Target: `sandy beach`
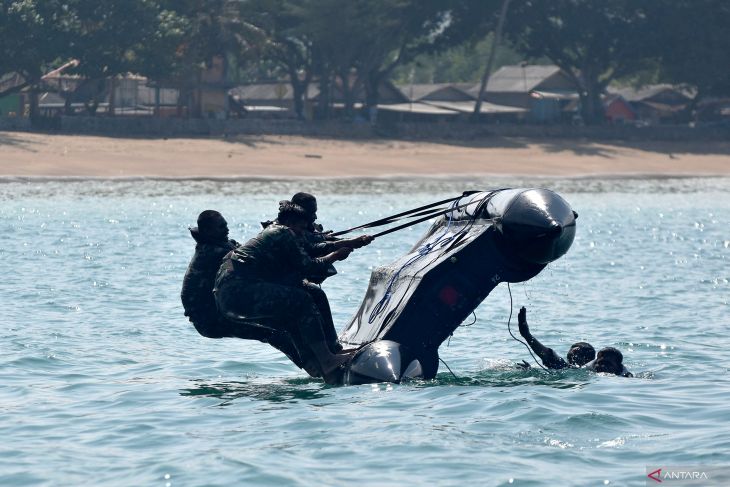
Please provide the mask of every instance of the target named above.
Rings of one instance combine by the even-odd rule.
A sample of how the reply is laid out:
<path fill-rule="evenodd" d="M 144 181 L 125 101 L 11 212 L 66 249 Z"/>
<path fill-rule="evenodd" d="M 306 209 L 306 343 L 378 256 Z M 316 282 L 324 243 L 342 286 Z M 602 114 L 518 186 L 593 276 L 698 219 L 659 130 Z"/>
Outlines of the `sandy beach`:
<path fill-rule="evenodd" d="M 469 175 L 524 175 L 565 177 L 730 175 L 730 142 L 649 142 L 605 143 L 560 139 L 527 139 L 496 137 L 481 141 L 456 141 L 344 140 L 309 138 L 293 136 L 241 136 L 225 138 L 184 138 L 154 139 L 42 134 L 15 132 L 0 132 L 0 177 L 87 177 L 110 178 L 139 177 L 182 178 L 229 177 L 361 177 Z"/>

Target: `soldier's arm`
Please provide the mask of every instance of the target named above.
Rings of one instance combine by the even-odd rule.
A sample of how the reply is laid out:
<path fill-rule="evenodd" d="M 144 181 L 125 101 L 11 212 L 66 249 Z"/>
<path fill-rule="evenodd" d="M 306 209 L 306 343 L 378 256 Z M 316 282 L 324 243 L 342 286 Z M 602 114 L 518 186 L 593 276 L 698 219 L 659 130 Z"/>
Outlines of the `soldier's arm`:
<path fill-rule="evenodd" d="M 567 367 L 568 365 L 553 349 L 545 346 L 530 333 L 526 318 L 526 309 L 522 307 L 518 315 L 518 324 L 520 333 L 532 350 L 539 356 L 545 367 L 553 369 L 559 369 Z"/>
<path fill-rule="evenodd" d="M 335 242 L 320 241 L 315 243 L 308 243 L 307 250 L 308 254 L 314 257 L 321 257 L 326 255 L 336 250 Z"/>
<path fill-rule="evenodd" d="M 346 248 L 357 249 L 369 244 L 374 239 L 368 235 L 363 235 L 358 237 L 350 239 L 334 240 L 330 241 L 330 240 L 315 242 L 307 242 L 306 247 L 307 253 L 312 256 L 317 257 L 324 256 L 334 252 L 339 249 Z"/>
<path fill-rule="evenodd" d="M 320 257 L 312 257 L 307 249 L 297 237 L 291 232 L 286 232 L 286 242 L 283 243 L 286 247 L 286 254 L 290 257 L 292 266 L 301 270 L 307 275 L 322 273 L 326 270 L 329 265 L 338 260 L 343 260 L 351 251 L 351 249 L 339 249 Z"/>

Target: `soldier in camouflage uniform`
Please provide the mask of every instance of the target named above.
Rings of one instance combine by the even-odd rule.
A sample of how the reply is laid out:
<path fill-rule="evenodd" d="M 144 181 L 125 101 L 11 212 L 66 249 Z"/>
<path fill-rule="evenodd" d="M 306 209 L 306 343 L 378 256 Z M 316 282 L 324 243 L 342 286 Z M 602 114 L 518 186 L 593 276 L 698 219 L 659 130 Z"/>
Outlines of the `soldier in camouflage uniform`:
<path fill-rule="evenodd" d="M 229 230 L 226 221 L 219 212 L 212 210 L 205 210 L 198 217 L 197 226 L 190 229 L 191 234 L 196 242 L 195 252 L 186 272 L 183 282 L 181 297 L 185 313 L 200 334 L 209 338 L 219 338 L 230 335 L 225 324 L 219 319 L 213 294 L 213 288 L 216 274 L 225 255 L 239 245 L 234 240 L 228 239 Z"/>
<path fill-rule="evenodd" d="M 312 258 L 301 245 L 301 236 L 310 222 L 305 211 L 297 205 L 288 202 L 281 205 L 276 222 L 266 227 L 260 234 L 236 249 L 225 258 L 217 275 L 214 293 L 220 313 L 231 321 L 244 322 L 248 320 L 280 331 L 289 336 L 296 347 L 307 371 L 312 375 L 323 375 L 326 379 L 336 372 L 337 367 L 348 360 L 349 355 L 333 353 L 328 346 L 324 328 L 328 326 L 303 283 L 306 276 L 320 272 L 335 261 L 344 260 L 353 250 L 348 247 L 341 247 L 324 256 Z"/>
<path fill-rule="evenodd" d="M 351 239 L 344 240 L 329 236 L 329 232 L 323 232 L 323 226 L 316 223 L 318 207 L 316 197 L 308 193 L 300 192 L 291 197 L 291 202 L 304 209 L 309 220 L 305 231 L 299 235 L 300 243 L 309 255 L 314 258 L 326 255 L 340 248 L 346 247 L 354 249 L 363 247 L 372 241 L 372 237 L 365 235 Z M 335 353 L 343 349 L 337 339 L 337 335 L 329 303 L 326 295 L 319 285 L 326 279 L 336 274 L 336 269 L 331 264 L 323 269 L 317 269 L 306 275 L 303 284 L 305 290 L 310 294 L 325 322 L 325 332 L 329 349 Z M 275 222 L 261 222 L 265 228 Z M 289 203 L 289 201 L 281 201 L 280 206 Z"/>

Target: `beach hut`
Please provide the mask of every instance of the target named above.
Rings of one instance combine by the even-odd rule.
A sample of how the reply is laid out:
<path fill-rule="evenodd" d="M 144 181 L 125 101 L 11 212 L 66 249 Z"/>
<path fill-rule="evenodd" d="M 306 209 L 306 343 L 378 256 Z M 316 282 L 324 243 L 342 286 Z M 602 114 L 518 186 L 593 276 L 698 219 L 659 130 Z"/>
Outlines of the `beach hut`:
<path fill-rule="evenodd" d="M 571 77 L 556 65 L 533 65 L 521 64 L 502 67 L 490 76 L 484 95 L 483 100 L 497 106 L 505 106 L 521 108 L 526 112 L 529 120 L 536 122 L 550 122 L 560 120 L 565 106 L 571 101 L 577 99 L 578 95 L 577 87 Z M 480 85 L 476 84 L 467 92 L 476 98 L 478 94 Z"/>
<path fill-rule="evenodd" d="M 637 117 L 635 112 L 631 105 L 620 95 L 616 94 L 609 94 L 605 96 L 603 101 L 604 105 L 605 116 L 608 121 L 615 124 L 620 124 L 635 121 Z"/>
<path fill-rule="evenodd" d="M 471 101 L 475 98 L 467 92 L 473 85 L 472 83 L 439 83 L 437 84 L 404 84 L 396 86 L 399 90 L 408 100 L 425 102 L 434 101 Z"/>
<path fill-rule="evenodd" d="M 236 102 L 241 104 L 250 115 L 255 116 L 294 116 L 294 104 L 293 89 L 290 83 L 284 81 L 274 82 L 256 83 L 237 86 L 231 89 L 229 93 Z M 320 92 L 314 84 L 310 83 L 307 93 L 306 99 L 310 101 Z M 311 107 L 308 111 L 311 113 Z"/>
<path fill-rule="evenodd" d="M 410 105 L 422 113 L 439 118 L 448 117 L 452 119 L 456 116 L 461 119 L 468 118 L 474 111 L 476 99 L 469 91 L 474 85 L 470 83 L 446 83 L 444 84 L 412 84 L 399 86 L 401 92 L 409 98 Z M 502 121 L 516 120 L 528 111 L 523 108 L 496 104 L 488 102 L 482 102 L 480 113 L 484 119 L 498 119 Z M 436 112 L 431 108 L 439 108 Z"/>
<path fill-rule="evenodd" d="M 694 95 L 691 91 L 669 84 L 656 84 L 639 87 L 624 87 L 618 88 L 610 87 L 607 91 L 609 95 L 619 95 L 629 103 L 639 119 L 652 124 L 667 123 L 676 123 L 681 121 L 682 112 L 686 110 Z"/>

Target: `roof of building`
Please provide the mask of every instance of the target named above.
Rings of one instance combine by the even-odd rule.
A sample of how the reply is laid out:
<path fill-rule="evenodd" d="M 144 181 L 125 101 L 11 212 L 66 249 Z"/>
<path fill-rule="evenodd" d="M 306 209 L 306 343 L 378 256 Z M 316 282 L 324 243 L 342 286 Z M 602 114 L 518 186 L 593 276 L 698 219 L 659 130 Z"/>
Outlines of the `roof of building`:
<path fill-rule="evenodd" d="M 669 84 L 654 84 L 652 85 L 646 85 L 638 88 L 632 87 L 624 87 L 618 88 L 610 87 L 606 90 L 610 94 L 618 94 L 628 101 L 635 102 L 651 99 L 663 94 L 671 94 L 681 99 L 683 98 L 689 101 L 694 95 L 691 90 Z"/>
<path fill-rule="evenodd" d="M 578 99 L 579 97 L 578 93 L 574 91 L 558 90 L 533 90 L 529 93 L 533 98 L 540 99 L 565 100 L 571 100 Z"/>
<path fill-rule="evenodd" d="M 0 93 L 7 91 L 22 85 L 25 83 L 25 79 L 19 73 L 13 72 L 0 76 Z"/>
<path fill-rule="evenodd" d="M 12 72 L 0 76 L 0 93 L 13 89 L 26 83 L 26 81 L 23 76 L 16 72 Z M 74 59 L 53 70 L 40 77 L 42 81 L 47 82 L 51 80 L 58 79 L 66 69 L 75 67 L 79 65 L 79 61 Z"/>
<path fill-rule="evenodd" d="M 561 72 L 560 67 L 553 65 L 513 65 L 509 66 L 504 66 L 499 69 L 490 76 L 486 89 L 489 92 L 512 92 L 525 93 L 537 88 L 542 83 L 549 78 Z M 469 91 L 471 95 L 478 96 L 479 84 L 472 87 Z"/>
<path fill-rule="evenodd" d="M 650 101 L 651 100 L 641 100 L 643 101 L 635 102 L 637 106 L 643 106 L 648 107 L 659 112 L 671 113 L 672 112 L 679 112 L 685 109 L 685 105 L 670 104 Z"/>
<path fill-rule="evenodd" d="M 455 110 L 441 108 L 430 104 L 418 102 L 414 102 L 410 103 L 404 103 L 392 104 L 378 105 L 378 110 L 383 111 L 389 111 L 405 113 L 425 114 L 432 115 L 445 115 L 454 116 L 459 114 L 459 112 Z"/>
<path fill-rule="evenodd" d="M 277 83 L 260 83 L 247 85 L 243 85 L 232 88 L 228 93 L 239 98 L 244 101 L 249 100 L 285 100 L 289 101 L 293 100 L 293 89 L 291 83 L 281 82 Z M 319 91 L 315 84 L 310 84 L 308 88 L 307 97 L 311 99 L 317 96 Z"/>
<path fill-rule="evenodd" d="M 480 109 L 480 114 L 492 114 L 523 113 L 529 111 L 524 108 L 494 104 L 483 100 Z M 445 102 L 435 101 L 437 102 L 424 102 L 444 109 L 453 110 L 462 113 L 473 113 L 476 101 L 467 101 Z"/>
<path fill-rule="evenodd" d="M 59 76 L 67 69 L 70 68 L 77 67 L 80 63 L 77 59 L 72 59 L 61 66 L 47 73 L 40 78 L 43 80 Z"/>
<path fill-rule="evenodd" d="M 274 83 L 260 83 L 237 86 L 228 91 L 231 95 L 249 104 L 265 102 L 270 105 L 276 102 L 293 101 L 293 88 L 289 82 L 276 82 Z M 380 84 L 379 93 L 380 103 L 398 103 L 407 102 L 408 98 L 388 81 Z M 308 86 L 306 99 L 315 100 L 319 97 L 319 88 L 316 82 L 312 82 Z M 344 98 L 341 87 L 336 83 L 332 88 L 331 97 L 334 102 L 343 102 Z M 361 87 L 352 94 L 354 100 L 360 102 L 365 100 L 365 90 Z"/>
<path fill-rule="evenodd" d="M 398 85 L 397 87 L 406 98 L 413 101 L 424 100 L 459 101 L 465 101 L 474 99 L 474 97 L 467 92 L 473 85 L 472 83 L 435 83 L 431 84 L 408 84 Z"/>
<path fill-rule="evenodd" d="M 379 100 L 378 105 L 383 104 L 393 104 L 406 103 L 410 101 L 408 97 L 390 81 L 386 80 L 379 83 L 378 94 L 378 98 Z M 361 101 L 365 101 L 365 89 L 362 87 L 355 92 L 355 98 Z M 341 93 L 338 94 L 337 89 L 333 95 L 337 98 L 339 94 L 339 99 L 343 99 Z"/>

